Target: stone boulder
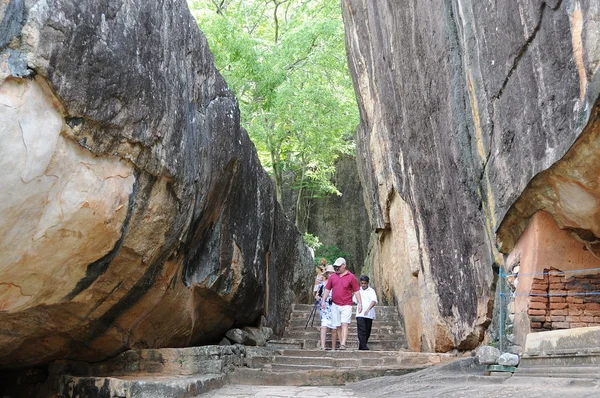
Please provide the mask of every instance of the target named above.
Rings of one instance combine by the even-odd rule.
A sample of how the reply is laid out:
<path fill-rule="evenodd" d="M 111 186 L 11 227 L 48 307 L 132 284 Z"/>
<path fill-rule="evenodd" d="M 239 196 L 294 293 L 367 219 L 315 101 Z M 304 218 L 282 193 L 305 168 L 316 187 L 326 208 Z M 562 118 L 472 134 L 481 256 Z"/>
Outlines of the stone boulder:
<path fill-rule="evenodd" d="M 489 365 L 496 364 L 496 362 L 501 355 L 500 351 L 496 348 L 491 346 L 481 346 L 476 349 L 475 355 L 475 359 L 477 363 L 484 365 Z"/>
<path fill-rule="evenodd" d="M 272 338 L 273 332 L 271 328 L 265 327 L 245 327 L 241 328 L 234 328 L 226 332 L 226 336 L 231 342 L 244 345 L 253 346 L 264 346 L 269 339 Z"/>
<path fill-rule="evenodd" d="M 439 351 L 477 347 L 491 321 L 494 299 L 493 267 L 500 268 L 533 214 L 541 209 L 551 212 L 561 227 L 570 229 L 591 250 L 597 250 L 600 235 L 598 174 L 598 108 L 600 49 L 600 8 L 593 0 L 562 1 L 517 1 L 497 3 L 449 0 L 433 7 L 425 1 L 405 3 L 356 0 L 343 0 L 342 4 L 350 69 L 360 107 L 361 123 L 357 131 L 357 157 L 372 229 L 378 236 L 373 241 L 373 285 L 391 302 L 397 302 L 404 320 L 408 344 L 412 350 Z"/>
<path fill-rule="evenodd" d="M 257 324 L 262 314 L 277 334 L 281 332 L 292 302 L 308 302 L 313 270 L 311 257 L 295 227 L 285 219 L 275 199 L 274 190 L 245 131 L 240 126 L 237 101 L 214 66 L 211 52 L 183 0 L 156 2 L 121 0 L 108 2 L 59 0 L 39 1 L 8 0 L 0 3 L 0 165 L 2 171 L 0 197 L 0 369 L 41 365 L 62 358 L 96 362 L 131 348 L 179 347 L 219 342 L 230 328 Z"/>
<path fill-rule="evenodd" d="M 496 361 L 498 365 L 509 366 L 516 366 L 519 364 L 520 360 L 519 356 L 511 353 L 503 353 L 498 357 L 497 361 Z"/>

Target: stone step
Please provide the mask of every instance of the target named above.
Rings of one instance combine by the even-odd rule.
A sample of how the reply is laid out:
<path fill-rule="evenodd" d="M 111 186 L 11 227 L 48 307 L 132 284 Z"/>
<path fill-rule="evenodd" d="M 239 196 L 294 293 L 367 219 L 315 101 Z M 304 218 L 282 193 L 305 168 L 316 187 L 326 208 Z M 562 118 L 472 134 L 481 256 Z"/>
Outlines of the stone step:
<path fill-rule="evenodd" d="M 237 368 L 230 378 L 233 383 L 240 384 L 267 385 L 340 385 L 373 377 L 399 375 L 433 366 L 456 361 L 457 357 L 453 354 L 419 353 L 403 351 L 332 351 L 310 350 L 285 350 L 276 352 L 272 357 L 274 362 L 264 364 L 259 369 L 247 368 Z"/>
<path fill-rule="evenodd" d="M 316 349 L 320 343 L 320 340 L 310 339 L 289 339 L 286 338 L 267 342 L 267 346 L 274 348 L 286 346 L 285 348 L 295 346 L 293 347 L 304 349 Z M 406 344 L 404 340 L 372 340 L 370 339 L 368 343 L 370 350 L 381 351 L 387 351 L 400 350 L 406 348 Z M 348 339 L 346 345 L 348 349 L 358 349 L 358 341 Z M 329 340 L 325 347 L 330 347 L 331 342 Z"/>
<path fill-rule="evenodd" d="M 515 376 L 546 377 L 559 378 L 563 377 L 600 379 L 600 350 L 598 344 L 600 337 L 600 327 L 587 327 L 548 331 L 528 334 L 526 338 L 525 349 L 518 367 L 514 374 Z"/>
<path fill-rule="evenodd" d="M 554 367 L 577 366 L 596 366 L 600 367 L 600 353 L 591 353 L 573 352 L 571 353 L 566 353 L 547 355 L 541 355 L 537 356 L 525 355 L 521 358 L 520 366 L 525 367 Z"/>
<path fill-rule="evenodd" d="M 277 349 L 303 349 L 304 340 L 298 340 L 282 339 L 280 340 L 271 340 L 267 341 L 265 346 L 268 348 Z"/>
<path fill-rule="evenodd" d="M 248 350 L 248 355 L 253 357 L 253 359 L 262 359 L 261 363 L 286 364 L 327 367 L 327 366 L 356 367 L 364 366 L 407 365 L 413 366 L 420 365 L 425 365 L 429 366 L 448 362 L 456 359 L 455 354 L 425 353 L 418 353 L 407 351 L 369 351 L 347 350 L 337 350 L 333 351 L 327 350 L 308 350 L 280 350 L 274 351 L 269 355 L 257 355 Z M 257 363 L 252 363 L 253 367 Z"/>
<path fill-rule="evenodd" d="M 398 376 L 423 369 L 423 367 L 400 367 L 396 368 L 382 367 L 378 368 L 376 367 L 356 369 L 342 369 L 324 368 L 309 370 L 299 370 L 297 367 L 289 366 L 278 370 L 272 369 L 266 369 L 238 368 L 230 376 L 231 383 L 235 384 L 250 385 L 293 386 L 326 386 L 345 385 L 346 383 L 353 382 L 375 377 L 392 376 Z"/>
<path fill-rule="evenodd" d="M 362 368 L 385 367 L 410 366 L 430 366 L 434 364 L 440 363 L 439 358 L 429 357 L 405 357 L 400 355 L 392 356 L 387 355 L 379 357 L 364 357 L 358 352 L 354 352 L 354 357 L 335 357 L 331 356 L 317 357 L 295 356 L 284 355 L 272 357 L 271 365 L 271 369 L 280 369 L 286 366 L 291 366 L 308 370 L 316 368 Z"/>
<path fill-rule="evenodd" d="M 320 331 L 309 330 L 303 331 L 291 330 L 293 331 L 285 331 L 283 337 L 286 338 L 299 339 L 303 339 L 320 340 Z M 383 341 L 404 340 L 403 334 L 386 334 L 372 333 L 369 340 L 379 340 Z M 347 340 L 358 340 L 356 331 L 348 333 Z M 326 340 L 331 340 L 331 335 L 328 331 Z M 337 339 L 339 340 L 339 335 Z"/>
<path fill-rule="evenodd" d="M 381 314 L 376 312 L 376 316 L 373 322 L 382 321 L 398 321 L 400 318 L 398 314 L 392 313 L 385 313 Z M 289 320 L 303 319 L 305 323 L 308 319 L 310 315 L 310 312 L 291 312 Z M 319 318 L 320 314 L 318 311 L 314 313 L 315 321 Z M 353 324 L 356 322 L 355 317 L 355 311 L 353 311 L 352 320 Z"/>
<path fill-rule="evenodd" d="M 596 379 L 600 378 L 600 366 L 541 366 L 539 367 L 526 367 L 524 368 L 518 367 L 516 373 L 515 371 L 514 376 L 540 377 L 577 378 L 589 378 Z"/>
<path fill-rule="evenodd" d="M 309 349 L 302 350 L 298 349 L 287 349 L 278 351 L 277 355 L 288 356 L 321 357 L 348 358 L 355 358 L 359 356 L 362 358 L 377 358 L 390 356 L 392 357 L 396 357 L 400 355 L 410 356 L 416 354 L 412 352 L 395 350 L 387 351 L 377 351 L 339 350 L 331 351 L 331 350 Z"/>
<path fill-rule="evenodd" d="M 403 329 L 398 325 L 396 326 L 373 326 L 371 332 L 372 336 L 377 334 L 382 335 L 391 335 L 398 334 L 403 335 Z M 304 326 L 298 327 L 289 327 L 285 330 L 287 331 L 296 333 L 301 332 L 320 333 L 320 327 L 317 326 L 317 322 L 315 322 L 315 326 L 305 328 Z M 349 334 L 357 335 L 357 327 L 350 325 L 348 329 Z"/>
<path fill-rule="evenodd" d="M 384 328 L 403 331 L 403 327 L 398 320 L 385 320 L 375 319 L 372 325 L 372 329 L 379 328 L 379 329 Z M 300 328 L 304 329 L 307 323 L 308 318 L 297 318 L 293 319 L 290 319 L 287 324 L 287 328 Z M 314 328 L 318 328 L 320 325 L 320 319 L 318 315 L 315 318 L 312 327 L 308 321 L 308 327 L 305 329 Z M 352 328 L 356 329 L 356 320 L 354 317 L 348 328 Z"/>
<path fill-rule="evenodd" d="M 309 314 L 312 310 L 315 304 L 294 304 L 293 306 L 292 313 L 297 312 L 303 312 Z M 384 314 L 391 313 L 398 314 L 398 309 L 394 306 L 375 306 L 376 314 Z M 356 311 L 356 306 L 353 306 L 353 311 Z"/>
<path fill-rule="evenodd" d="M 114 377 L 84 377 L 64 376 L 63 393 L 67 392 L 66 397 L 93 397 L 98 396 L 99 392 L 108 397 L 158 397 L 181 398 L 190 398 L 222 387 L 228 383 L 228 376 L 221 374 L 211 374 L 184 376 L 171 375 L 167 376 L 153 374 L 145 375 Z"/>

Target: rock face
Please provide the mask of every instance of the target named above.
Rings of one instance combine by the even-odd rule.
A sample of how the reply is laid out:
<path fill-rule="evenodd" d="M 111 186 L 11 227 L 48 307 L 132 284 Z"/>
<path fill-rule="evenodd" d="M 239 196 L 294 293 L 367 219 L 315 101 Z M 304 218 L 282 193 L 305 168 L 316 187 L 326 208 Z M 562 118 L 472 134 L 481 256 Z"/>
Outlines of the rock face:
<path fill-rule="evenodd" d="M 183 0 L 152 2 L 125 0 L 108 2 L 56 0 L 52 1 L 0 1 L 0 165 L 2 169 L 0 202 L 0 367 L 7 368 L 44 364 L 58 358 L 99 361 L 132 347 L 176 347 L 218 342 L 231 327 L 256 324 L 262 313 L 275 332 L 281 332 L 292 302 L 307 301 L 313 272 L 312 261 L 296 229 L 284 217 L 274 198 L 273 186 L 259 163 L 253 146 L 240 126 L 237 102 L 214 66 L 206 41 L 199 31 Z"/>
<path fill-rule="evenodd" d="M 349 61 L 360 105 L 361 123 L 357 136 L 359 162 L 372 228 L 379 234 L 373 252 L 376 283 L 385 294 L 399 303 L 411 349 L 437 351 L 476 347 L 490 321 L 494 286 L 493 265 L 503 266 L 503 254 L 509 254 L 534 212 L 545 208 L 562 227 L 568 227 L 591 247 L 600 235 L 597 149 L 598 141 L 597 106 L 600 78 L 597 72 L 600 59 L 599 24 L 600 8 L 595 1 L 522 1 L 495 3 L 466 0 L 446 0 L 437 7 L 418 1 L 403 3 L 384 1 L 342 0 Z"/>
<path fill-rule="evenodd" d="M 312 202 L 308 232 L 318 236 L 323 244 L 337 247 L 344 252 L 348 253 L 348 267 L 355 275 L 359 276 L 364 263 L 369 242 L 370 225 L 364 202 L 362 188 L 358 175 L 355 157 L 347 156 L 341 156 L 336 163 L 336 172 L 334 178 L 334 184 L 342 194 L 341 196 L 333 196 L 323 199 L 314 199 Z"/>

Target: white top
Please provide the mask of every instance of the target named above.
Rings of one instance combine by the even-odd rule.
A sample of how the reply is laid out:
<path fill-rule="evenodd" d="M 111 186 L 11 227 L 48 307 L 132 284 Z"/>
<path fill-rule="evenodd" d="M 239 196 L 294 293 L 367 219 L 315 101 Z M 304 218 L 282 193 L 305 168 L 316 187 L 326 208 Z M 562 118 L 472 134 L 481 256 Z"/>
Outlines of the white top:
<path fill-rule="evenodd" d="M 377 297 L 375 291 L 370 286 L 366 289 L 359 288 L 359 291 L 361 296 L 363 313 L 359 313 L 357 309 L 356 317 L 363 317 L 373 319 L 375 319 L 375 313 L 374 306 L 366 315 L 364 312 L 371 304 L 373 302 L 377 303 Z"/>

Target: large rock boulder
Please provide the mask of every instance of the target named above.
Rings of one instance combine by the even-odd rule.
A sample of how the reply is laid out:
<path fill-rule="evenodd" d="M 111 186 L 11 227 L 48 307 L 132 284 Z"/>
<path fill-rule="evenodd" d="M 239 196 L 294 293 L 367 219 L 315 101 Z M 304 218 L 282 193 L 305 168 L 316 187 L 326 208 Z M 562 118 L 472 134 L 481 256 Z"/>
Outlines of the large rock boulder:
<path fill-rule="evenodd" d="M 0 367 L 20 367 L 47 363 L 59 357 L 97 362 L 132 347 L 177 347 L 218 342 L 231 327 L 256 325 L 262 313 L 275 332 L 281 332 L 292 302 L 308 301 L 313 270 L 311 257 L 295 227 L 286 220 L 276 202 L 272 185 L 256 156 L 255 149 L 240 126 L 237 101 L 213 65 L 213 57 L 184 0 L 170 0 L 165 2 L 72 0 L 27 1 L 13 0 L 0 2 L 0 166 L 2 170 L 0 204 Z"/>
<path fill-rule="evenodd" d="M 600 235 L 597 148 L 597 106 L 600 78 L 597 72 L 600 61 L 600 9 L 595 1 L 518 1 L 495 3 L 466 0 L 447 0 L 434 7 L 428 2 L 399 3 L 386 1 L 342 0 L 349 61 L 360 106 L 361 124 L 357 134 L 359 172 L 367 194 L 371 225 L 378 235 L 374 256 L 375 287 L 399 303 L 410 347 L 416 350 L 443 351 L 476 347 L 490 321 L 494 293 L 493 265 L 502 266 L 504 253 L 509 254 L 532 214 L 541 209 L 548 210 L 562 227 L 569 227 L 592 247 Z M 554 174 L 543 172 L 551 166 Z"/>

